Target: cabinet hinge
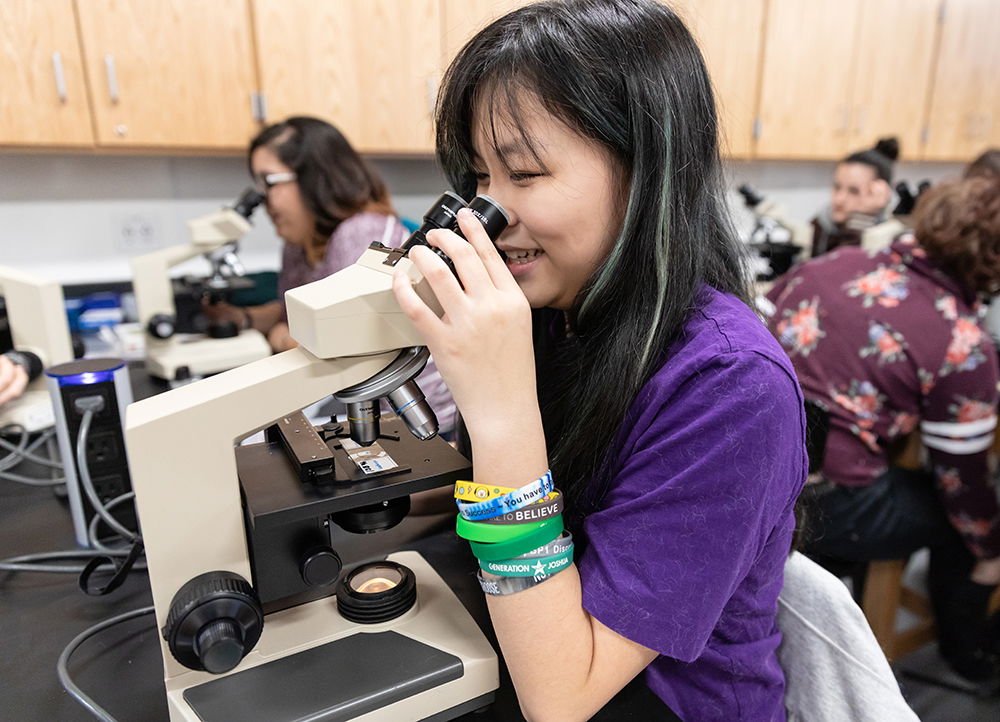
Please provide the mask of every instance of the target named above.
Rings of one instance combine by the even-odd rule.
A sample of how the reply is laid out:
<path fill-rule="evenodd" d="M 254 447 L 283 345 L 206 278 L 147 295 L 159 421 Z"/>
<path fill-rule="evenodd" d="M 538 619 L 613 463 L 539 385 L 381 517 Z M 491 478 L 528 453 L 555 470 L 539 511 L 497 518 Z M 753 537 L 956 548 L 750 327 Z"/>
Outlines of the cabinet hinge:
<path fill-rule="evenodd" d="M 250 95 L 251 113 L 254 119 L 261 123 L 265 123 L 267 119 L 267 114 L 266 95 L 261 92 L 252 91 Z"/>

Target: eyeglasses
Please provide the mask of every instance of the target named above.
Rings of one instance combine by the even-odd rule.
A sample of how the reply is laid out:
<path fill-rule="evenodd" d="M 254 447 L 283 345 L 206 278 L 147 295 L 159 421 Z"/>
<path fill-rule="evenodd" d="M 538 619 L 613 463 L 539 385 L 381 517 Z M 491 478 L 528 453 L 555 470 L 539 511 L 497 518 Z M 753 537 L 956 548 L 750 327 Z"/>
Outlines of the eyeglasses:
<path fill-rule="evenodd" d="M 259 176 L 254 178 L 254 186 L 257 191 L 266 195 L 269 190 L 276 185 L 297 180 L 297 175 L 293 172 L 284 172 L 280 173 L 272 173 Z"/>

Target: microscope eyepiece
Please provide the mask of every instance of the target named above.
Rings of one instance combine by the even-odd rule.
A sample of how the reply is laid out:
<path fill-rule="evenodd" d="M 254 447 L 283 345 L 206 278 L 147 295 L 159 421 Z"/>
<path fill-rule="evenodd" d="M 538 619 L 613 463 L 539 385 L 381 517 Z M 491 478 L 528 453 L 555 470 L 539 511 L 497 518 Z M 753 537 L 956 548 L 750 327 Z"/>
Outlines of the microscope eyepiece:
<path fill-rule="evenodd" d="M 243 191 L 234 204 L 233 209 L 242 216 L 248 220 L 258 206 L 265 200 L 265 196 L 253 188 L 249 187 Z"/>
<path fill-rule="evenodd" d="M 440 228 L 451 230 L 464 238 L 457 222 L 457 213 L 463 208 L 468 207 L 481 222 L 491 240 L 495 242 L 510 222 L 505 210 L 493 199 L 486 195 L 479 195 L 467 204 L 459 195 L 447 190 L 443 195 L 438 198 L 424 216 L 424 222 L 407 240 L 402 246 L 403 251 L 408 251 L 417 244 L 428 247 L 442 259 L 454 271 L 452 262 L 443 251 L 430 245 L 425 237 L 428 232 Z"/>
<path fill-rule="evenodd" d="M 426 233 L 432 230 L 440 228 L 450 229 L 457 226 L 457 212 L 468 205 L 462 198 L 452 191 L 447 191 L 439 197 L 425 214 L 423 220 L 423 224 L 415 231 L 411 235 L 403 245 L 402 249 L 407 250 L 416 245 L 428 245 L 426 238 Z"/>

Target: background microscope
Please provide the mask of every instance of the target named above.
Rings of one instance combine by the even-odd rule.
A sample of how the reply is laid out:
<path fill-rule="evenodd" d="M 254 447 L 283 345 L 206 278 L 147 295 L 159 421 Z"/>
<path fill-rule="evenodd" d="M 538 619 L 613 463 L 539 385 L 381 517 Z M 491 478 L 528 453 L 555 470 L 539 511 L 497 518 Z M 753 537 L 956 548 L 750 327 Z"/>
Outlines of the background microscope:
<path fill-rule="evenodd" d="M 231 322 L 209 323 L 205 333 L 180 334 L 175 292 L 221 298 L 229 291 L 250 286 L 237 254 L 238 240 L 251 229 L 249 218 L 265 197 L 248 188 L 231 207 L 188 222 L 191 242 L 132 258 L 133 284 L 139 319 L 146 331 L 146 367 L 151 375 L 171 381 L 221 372 L 270 355 L 271 350 L 264 336 L 254 329 L 241 329 Z M 198 255 L 204 255 L 211 265 L 211 274 L 205 279 L 178 281 L 179 289 L 169 276 L 169 268 Z"/>
<path fill-rule="evenodd" d="M 389 249 L 375 242 L 352 267 L 286 294 L 290 332 L 301 346 L 133 404 L 127 411 L 126 439 L 161 643 L 168 706 L 172 720 L 450 719 L 490 703 L 499 680 L 496 655 L 475 622 L 438 574 L 414 551 L 401 551 L 341 573 L 345 561 L 334 547 L 333 527 L 361 534 L 391 527 L 407 514 L 410 493 L 451 484 L 469 473 L 469 462 L 437 437 L 435 418 L 413 381 L 427 358 L 419 334 L 399 307 L 391 290 L 393 274 L 400 269 L 413 281 L 416 292 L 441 314 L 436 298 L 407 255 L 432 227 L 451 227 L 464 200 L 448 192 L 437 201 L 422 226 L 401 249 Z M 351 408 L 349 429 L 311 426 L 298 410 L 333 392 Z M 494 239 L 507 226 L 504 211 L 487 197 L 478 197 L 469 204 Z M 269 426 L 268 442 L 234 448 L 234 443 Z M 374 410 L 385 396 L 399 416 L 379 419 Z"/>
<path fill-rule="evenodd" d="M 0 266 L 0 296 L 4 300 L 5 332 L 0 335 L 0 353 L 14 349 L 28 356 L 33 364 L 37 363 L 40 370 L 51 365 L 71 361 L 74 355 L 61 286 L 57 282 L 9 267 Z M 44 377 L 40 376 L 30 384 L 23 396 L 0 406 L 0 428 L 14 423 L 30 433 L 53 426 L 55 420 L 52 406 Z"/>

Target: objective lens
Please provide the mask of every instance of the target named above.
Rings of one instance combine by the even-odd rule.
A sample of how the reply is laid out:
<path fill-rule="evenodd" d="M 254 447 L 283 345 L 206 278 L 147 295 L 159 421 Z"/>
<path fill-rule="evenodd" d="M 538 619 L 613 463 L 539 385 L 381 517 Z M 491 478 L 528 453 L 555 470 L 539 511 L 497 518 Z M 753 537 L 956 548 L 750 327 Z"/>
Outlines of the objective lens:
<path fill-rule="evenodd" d="M 378 399 L 347 403 L 347 413 L 351 439 L 363 447 L 369 446 L 377 440 L 380 434 L 380 412 Z"/>
<path fill-rule="evenodd" d="M 423 441 L 433 438 L 437 434 L 439 427 L 436 416 L 426 400 L 423 393 L 415 381 L 410 380 L 388 394 L 387 398 L 395 412 L 402 418 L 413 435 Z"/>

